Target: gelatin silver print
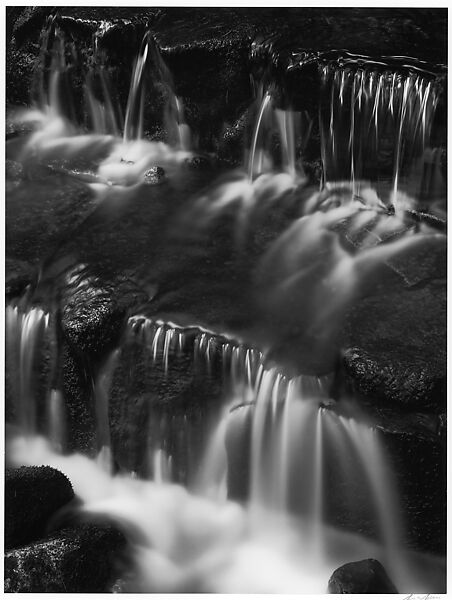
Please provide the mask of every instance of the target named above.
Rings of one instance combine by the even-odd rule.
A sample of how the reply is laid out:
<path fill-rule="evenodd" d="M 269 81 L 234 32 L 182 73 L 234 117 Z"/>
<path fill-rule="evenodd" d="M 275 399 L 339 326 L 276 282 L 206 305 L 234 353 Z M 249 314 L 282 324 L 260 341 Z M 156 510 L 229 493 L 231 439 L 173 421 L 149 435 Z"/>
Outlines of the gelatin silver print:
<path fill-rule="evenodd" d="M 401 594 L 405 597 L 437 598 L 446 593 L 447 163 L 447 8 L 108 6 L 4 6 L 6 24 L 5 307 L 5 540 L 4 590 L 9 593 L 286 594 Z"/>

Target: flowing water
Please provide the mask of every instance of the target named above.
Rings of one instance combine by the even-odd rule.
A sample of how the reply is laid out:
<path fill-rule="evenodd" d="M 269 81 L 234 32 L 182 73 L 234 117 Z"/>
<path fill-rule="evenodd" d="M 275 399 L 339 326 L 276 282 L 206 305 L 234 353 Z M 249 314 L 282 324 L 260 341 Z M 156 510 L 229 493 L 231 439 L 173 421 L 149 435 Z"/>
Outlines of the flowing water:
<path fill-rule="evenodd" d="M 403 546 L 403 521 L 394 483 L 377 431 L 351 398 L 333 398 L 334 338 L 353 299 L 372 285 L 380 265 L 442 234 L 426 222 L 413 226 L 405 212 L 415 206 L 426 184 L 418 165 L 429 152 L 429 139 L 438 93 L 435 82 L 421 73 L 398 74 L 384 70 L 320 66 L 321 90 L 320 125 L 324 186 L 301 200 L 297 217 L 270 241 L 256 262 L 251 293 L 253 309 L 262 321 L 259 328 L 209 328 L 209 319 L 160 319 L 141 314 L 129 316 L 120 343 L 99 362 L 92 384 L 92 401 L 95 408 L 96 457 L 65 453 L 67 430 L 64 396 L 58 377 L 57 317 L 24 300 L 6 308 L 7 359 L 12 401 L 7 419 L 16 427 L 8 436 L 7 455 L 9 464 L 51 464 L 67 474 L 83 504 L 81 511 L 107 515 L 119 523 L 129 539 L 133 563 L 115 589 L 126 592 L 324 593 L 332 571 L 346 561 L 372 557 L 380 559 L 400 591 L 442 591 L 426 566 L 430 559 L 407 553 Z M 65 160 L 76 164 L 83 158 L 86 164 L 71 171 L 92 187 L 100 203 L 108 204 L 119 189 L 124 203 L 136 200 L 146 172 L 157 165 L 165 168 L 169 179 L 191 153 L 191 137 L 173 80 L 150 34 L 145 35 L 133 69 L 124 120 L 113 100 L 110 82 L 99 49 L 99 64 L 87 74 L 85 92 L 90 133 L 69 117 L 60 92 L 68 72 L 63 34 L 52 20 L 44 37 L 47 50 L 51 47 L 50 84 L 42 80 L 39 106 L 20 117 L 37 125 L 21 152 L 23 162 Z M 262 88 L 246 167 L 215 183 L 197 197 L 187 213 L 190 227 L 204 230 L 233 208 L 235 220 L 232 253 L 245 244 L 253 222 L 306 185 L 302 151 L 309 129 L 300 112 L 278 109 L 272 90 Z M 195 409 L 151 405 L 139 426 L 144 430 L 140 471 L 122 466 L 111 425 L 114 406 L 113 390 L 125 370 L 131 383 L 139 374 L 128 354 L 134 347 L 144 373 L 155 373 L 162 385 L 171 385 L 189 367 L 192 379 L 218 383 L 222 393 L 194 416 Z M 152 72 L 165 91 L 166 102 L 162 117 L 167 133 L 167 142 L 148 141 L 145 135 L 145 105 L 153 90 Z M 284 342 L 292 331 L 301 331 L 303 344 L 313 360 L 322 357 L 323 369 L 307 368 L 302 376 L 294 363 L 294 350 Z M 280 144 L 279 159 L 274 159 L 270 140 L 276 135 Z M 126 420 L 125 405 L 119 411 Z"/>
<path fill-rule="evenodd" d="M 426 160 L 433 118 L 438 99 L 437 83 L 428 77 L 418 73 L 403 74 L 387 71 L 348 67 L 338 68 L 327 65 L 322 68 L 322 91 L 324 102 L 321 106 L 321 130 L 325 181 L 332 181 L 350 178 L 355 193 L 359 195 L 360 181 L 367 180 L 377 183 L 388 178 L 392 180 L 390 200 L 397 210 L 402 178 L 413 196 L 419 195 L 422 185 L 419 179 L 424 169 L 419 167 L 419 160 Z"/>

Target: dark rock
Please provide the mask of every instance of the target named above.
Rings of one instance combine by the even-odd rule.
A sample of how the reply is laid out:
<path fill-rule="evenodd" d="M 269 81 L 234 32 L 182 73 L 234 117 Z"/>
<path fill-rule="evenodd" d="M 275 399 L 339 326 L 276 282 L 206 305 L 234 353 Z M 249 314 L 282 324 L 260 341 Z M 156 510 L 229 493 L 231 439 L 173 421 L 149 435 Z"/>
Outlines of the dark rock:
<path fill-rule="evenodd" d="M 116 344 L 121 335 L 126 310 L 148 298 L 146 294 L 126 273 L 116 277 L 101 277 L 96 274 L 92 274 L 84 265 L 77 265 L 66 273 L 61 293 L 62 327 L 66 339 L 77 351 L 94 356 L 101 356 L 107 350 Z"/>
<path fill-rule="evenodd" d="M 446 499 L 447 475 L 446 445 L 438 433 L 421 432 L 409 426 L 404 430 L 379 427 L 380 436 L 387 458 L 394 474 L 395 488 L 398 493 L 403 516 L 403 535 L 405 544 L 410 548 L 445 556 L 447 529 L 446 524 L 447 504 Z"/>
<path fill-rule="evenodd" d="M 158 166 L 154 166 L 146 171 L 143 176 L 145 184 L 150 185 L 154 185 L 162 183 L 166 179 L 165 172 L 163 168 Z"/>
<path fill-rule="evenodd" d="M 61 368 L 62 390 L 64 399 L 67 437 L 67 450 L 82 452 L 92 456 L 96 451 L 96 429 L 95 408 L 93 400 L 92 383 L 92 375 L 90 371 L 88 361 L 81 359 L 78 353 L 67 343 L 63 343 L 61 349 Z"/>
<path fill-rule="evenodd" d="M 445 402 L 446 360 L 446 315 L 447 303 L 445 282 L 439 279 L 419 288 L 415 286 L 408 291 L 390 291 L 383 289 L 380 293 L 363 299 L 350 312 L 347 323 L 346 343 L 343 354 L 345 369 L 358 391 L 373 398 L 375 402 L 397 404 L 412 410 L 421 407 L 430 407 L 439 412 L 443 410 Z"/>
<path fill-rule="evenodd" d="M 45 532 L 48 521 L 58 510 L 74 498 L 74 493 L 68 479 L 55 468 L 44 467 L 23 467 L 16 469 L 6 469 L 5 476 L 5 548 L 12 548 L 42 537 Z"/>
<path fill-rule="evenodd" d="M 366 559 L 361 561 L 346 563 L 334 571 L 328 583 L 328 592 L 331 594 L 398 594 L 397 590 L 389 578 L 384 568 L 379 561 L 372 559 Z"/>
<path fill-rule="evenodd" d="M 94 195 L 88 187 L 72 178 L 67 176 L 56 174 L 47 169 L 47 175 L 39 180 L 25 180 L 6 197 L 6 255 L 35 264 L 52 254 L 58 245 L 67 241 L 94 205 Z"/>
<path fill-rule="evenodd" d="M 404 286 L 411 288 L 429 280 L 444 279 L 447 277 L 447 238 L 444 234 L 427 238 L 422 244 L 408 249 L 399 253 L 394 257 L 388 260 L 387 264 L 399 275 L 402 280 Z"/>
<path fill-rule="evenodd" d="M 167 371 L 162 356 L 163 345 L 159 345 L 155 362 L 150 346 L 146 347 L 139 336 L 135 339 L 129 336 L 122 345 L 111 386 L 109 406 L 110 431 L 113 455 L 121 470 L 128 472 L 134 471 L 143 476 L 149 476 L 153 469 L 149 449 L 156 450 L 163 447 L 167 456 L 171 456 L 174 481 L 185 483 L 195 475 L 207 443 L 209 429 L 205 426 L 217 415 L 222 403 L 224 391 L 220 363 L 212 348 L 212 362 L 210 370 L 201 358 L 196 361 L 193 350 L 193 338 L 186 337 L 184 351 L 180 352 L 172 348 L 169 354 Z"/>
<path fill-rule="evenodd" d="M 69 272 L 66 278 L 67 284 L 63 291 L 62 298 L 62 327 L 65 337 L 73 347 L 84 353 L 99 354 L 108 346 L 112 344 L 119 338 L 124 317 L 124 309 L 117 305 L 111 288 L 100 279 L 88 275 L 83 265 Z"/>
<path fill-rule="evenodd" d="M 237 118 L 235 122 L 229 125 L 225 125 L 219 141 L 218 155 L 220 159 L 228 162 L 235 166 L 241 166 L 243 162 L 243 158 L 246 141 L 246 135 L 250 125 L 250 110 L 247 109 Z"/>
<path fill-rule="evenodd" d="M 35 281 L 37 277 L 37 271 L 32 265 L 25 261 L 17 260 L 10 258 L 6 258 L 5 265 L 5 293 L 7 297 L 12 297 L 21 295 L 27 286 Z"/>
<path fill-rule="evenodd" d="M 194 170 L 201 169 L 207 169 L 211 167 L 211 162 L 207 156 L 197 155 L 186 159 L 186 163 L 189 168 Z"/>
<path fill-rule="evenodd" d="M 5 166 L 5 173 L 6 179 L 13 180 L 20 180 L 23 175 L 23 166 L 18 162 L 8 159 L 7 158 Z"/>
<path fill-rule="evenodd" d="M 100 593 L 109 591 L 117 577 L 117 563 L 126 542 L 122 534 L 111 527 L 99 527 L 95 525 L 80 525 L 80 526 L 64 529 L 39 542 L 5 553 L 5 592 L 10 593 Z"/>
<path fill-rule="evenodd" d="M 393 476 L 393 489 L 398 500 L 402 516 L 401 523 L 401 535 L 405 546 L 425 552 L 439 554 L 445 554 L 446 528 L 446 451 L 444 414 L 438 415 L 433 413 L 401 411 L 397 405 L 392 406 L 375 404 L 372 399 L 361 397 L 358 402 L 365 408 L 366 417 L 375 425 L 386 461 Z M 340 400 L 336 406 L 342 406 Z"/>

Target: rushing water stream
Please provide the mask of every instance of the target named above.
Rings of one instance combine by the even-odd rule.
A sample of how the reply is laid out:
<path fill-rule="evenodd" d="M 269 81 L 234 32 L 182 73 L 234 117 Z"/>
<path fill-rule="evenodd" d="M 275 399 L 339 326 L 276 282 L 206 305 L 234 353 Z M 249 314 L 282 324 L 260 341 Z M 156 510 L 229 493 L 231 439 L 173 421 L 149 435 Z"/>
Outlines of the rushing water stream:
<path fill-rule="evenodd" d="M 332 571 L 343 563 L 372 556 L 380 560 L 401 592 L 441 592 L 434 561 L 403 548 L 403 520 L 397 490 L 376 429 L 353 399 L 333 394 L 335 337 L 350 302 L 370 287 L 381 264 L 442 234 L 425 222 L 413 226 L 406 216 L 425 186 L 420 165 L 429 152 L 429 139 L 438 93 L 435 82 L 422 72 L 402 75 L 386 70 L 319 65 L 321 91 L 320 124 L 324 187 L 302 203 L 298 217 L 276 237 L 258 259 L 251 296 L 264 326 L 244 328 L 223 323 L 223 329 L 209 326 L 209 318 L 174 310 L 160 319 L 141 314 L 129 315 L 119 343 L 98 363 L 92 382 L 92 401 L 95 408 L 97 457 L 67 453 L 67 409 L 59 375 L 58 317 L 26 299 L 6 307 L 7 367 L 13 375 L 11 418 L 14 427 L 8 434 L 7 454 L 9 465 L 50 464 L 67 474 L 83 503 L 81 512 L 107 515 L 121 525 L 129 540 L 133 563 L 116 586 L 116 592 L 324 593 Z M 47 92 L 43 80 L 39 106 L 19 116 L 36 127 L 19 153 L 23 163 L 66 161 L 62 168 L 90 186 L 100 206 L 119 201 L 129 206 L 142 195 L 144 182 L 161 166 L 170 180 L 193 153 L 192 137 L 170 74 L 151 35 L 146 33 L 133 69 L 124 119 L 114 101 L 101 53 L 97 67 L 88 73 L 85 88 L 89 134 L 69 119 L 61 94 L 67 70 L 64 36 L 52 20 L 44 40 L 53 55 Z M 246 167 L 203 189 L 187 211 L 178 237 L 191 237 L 186 228 L 203 231 L 234 208 L 233 250 L 244 248 L 251 221 L 306 184 L 306 175 L 295 145 L 300 133 L 300 113 L 278 108 L 272 90 L 262 88 Z M 199 378 L 217 377 L 221 385 L 221 402 L 213 402 L 202 416 L 203 424 L 169 406 L 151 409 L 141 425 L 146 431 L 141 472 L 120 467 L 111 427 L 112 389 L 132 347 L 138 347 L 145 368 L 168 382 L 177 376 L 176 361 L 188 360 Z M 145 140 L 143 118 L 146 96 L 152 93 L 151 68 L 157 75 L 167 97 L 163 118 L 168 136 L 167 142 Z M 320 356 L 324 366 L 318 373 L 313 366 L 300 375 L 292 349 L 283 344 L 287 333 L 300 330 L 314 366 Z M 390 171 L 378 161 L 382 149 L 391 146 Z M 279 138 L 280 160 L 274 160 L 269 139 Z M 246 473 L 246 489 L 235 495 L 242 467 Z M 338 232 L 346 227 L 345 242 Z"/>

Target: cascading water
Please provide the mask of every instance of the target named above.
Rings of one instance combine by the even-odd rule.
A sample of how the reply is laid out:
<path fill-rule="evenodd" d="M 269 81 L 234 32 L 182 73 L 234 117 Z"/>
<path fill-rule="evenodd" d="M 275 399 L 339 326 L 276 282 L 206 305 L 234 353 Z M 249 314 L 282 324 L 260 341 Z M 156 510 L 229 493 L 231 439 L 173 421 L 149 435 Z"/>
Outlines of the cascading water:
<path fill-rule="evenodd" d="M 211 328 L 188 316 L 180 321 L 145 316 L 150 312 L 129 316 L 120 343 L 97 362 L 91 395 L 96 423 L 95 460 L 77 454 L 65 455 L 67 422 L 64 396 L 56 373 L 59 348 L 55 341 L 58 318 L 27 302 L 6 308 L 6 331 L 12 403 L 14 430 L 8 437 L 7 452 L 9 465 L 49 463 L 69 475 L 85 513 L 106 515 L 119 523 L 129 539 L 133 560 L 131 570 L 115 587 L 125 592 L 324 593 L 331 572 L 342 563 L 370 556 L 380 559 L 400 591 L 432 591 L 433 582 L 417 567 L 425 558 L 405 552 L 397 491 L 374 423 L 359 411 L 357 401 L 334 393 L 335 340 L 344 315 L 354 299 L 371 287 L 377 268 L 427 240 L 442 236 L 427 224 L 411 227 L 404 212 L 427 185 L 419 178 L 409 188 L 407 175 L 426 154 L 438 93 L 435 82 L 423 73 L 400 74 L 383 69 L 322 66 L 320 125 L 324 189 L 298 201 L 296 217 L 271 239 L 257 258 L 250 291 L 259 326 Z M 22 156 L 29 160 L 81 159 L 89 149 L 91 184 L 100 203 L 108 204 L 115 187 L 125 205 L 139 199 L 146 170 L 158 164 L 171 172 L 188 157 L 191 144 L 181 99 L 176 95 L 174 82 L 150 33 L 146 33 L 134 65 L 124 119 L 112 99 L 111 86 L 95 34 L 95 54 L 102 63 L 89 73 L 85 89 L 91 133 L 83 133 L 65 114 L 58 90 L 66 70 L 64 38 L 52 19 L 46 34 L 46 48 L 54 38 L 50 88 L 40 107 L 25 117 L 42 125 L 25 144 Z M 299 111 L 278 109 L 273 91 L 261 89 L 246 168 L 203 192 L 184 215 L 191 227 L 206 231 L 223 213 L 236 219 L 232 240 L 244 245 L 251 222 L 300 190 L 306 182 L 299 146 L 313 122 Z M 144 115 L 151 69 L 155 70 L 166 95 L 163 119 L 169 144 L 145 140 Z M 164 396 L 170 384 L 183 374 L 191 381 L 222 387 L 217 399 L 197 406 L 193 397 L 174 407 Z M 128 424 L 129 407 L 121 394 L 121 380 L 132 389 L 129 403 L 139 405 L 139 431 L 120 437 L 114 423 Z M 299 375 L 298 352 L 289 344 L 296 331 L 315 366 L 306 361 L 308 374 Z M 140 437 L 131 459 L 123 439 Z M 46 384 L 38 386 L 37 373 L 50 371 Z M 272 140 L 279 139 L 279 159 L 273 160 Z M 390 145 L 393 149 L 386 163 L 380 159 Z M 388 178 L 389 188 L 379 185 Z M 230 252 L 240 252 L 239 243 Z"/>
<path fill-rule="evenodd" d="M 35 395 L 38 387 L 39 368 L 38 363 L 43 360 L 44 339 L 49 327 L 49 315 L 39 308 L 32 308 L 25 311 L 18 305 L 6 307 L 6 337 L 8 345 L 8 359 L 16 365 L 10 370 L 18 376 L 12 384 L 14 403 L 13 410 L 16 422 L 19 427 L 29 434 L 37 432 L 37 423 L 38 413 Z M 55 411 L 51 408 L 57 403 L 51 392 L 50 398 L 51 414 Z"/>
<path fill-rule="evenodd" d="M 424 169 L 419 163 L 425 161 L 433 118 L 438 99 L 438 93 L 436 81 L 426 74 L 416 72 L 403 74 L 384 70 L 355 66 L 336 67 L 327 64 L 321 68 L 323 102 L 320 112 L 324 174 L 325 181 L 335 181 L 349 178 L 353 185 L 354 192 L 359 195 L 360 180 L 370 180 L 376 184 L 381 180 L 392 180 L 390 200 L 397 209 L 399 189 L 406 189 L 413 197 L 418 197 L 422 188 L 422 183 L 419 179 Z"/>
<path fill-rule="evenodd" d="M 340 415 L 330 397 L 331 376 L 288 378 L 276 368 L 265 366 L 265 357 L 261 352 L 207 331 L 149 320 L 139 316 L 130 318 L 125 340 L 137 339 L 148 353 L 149 369 L 162 365 L 166 377 L 170 375 L 172 361 L 181 352 L 192 353 L 200 368 L 209 369 L 220 356 L 229 400 L 224 409 L 216 411 L 216 423 L 194 477 L 187 481 L 191 494 L 172 481 L 182 481 L 177 474 L 178 457 L 167 454 L 165 430 L 159 429 L 158 421 L 150 421 L 152 444 L 150 449 L 152 481 L 136 480 L 134 473 L 111 476 L 113 454 L 109 444 L 108 421 L 108 397 L 120 350 L 115 350 L 101 368 L 94 387 L 96 406 L 99 454 L 95 462 L 77 455 L 66 456 L 53 453 L 50 444 L 35 435 L 36 431 L 24 429 L 25 437 L 14 437 L 8 448 L 11 463 L 20 464 L 48 463 L 68 474 L 88 513 L 98 512 L 117 519 L 125 531 L 141 530 L 142 539 L 134 549 L 134 575 L 120 583 L 122 591 L 281 592 L 280 573 L 287 575 L 283 590 L 288 592 L 323 593 L 326 578 L 339 561 L 352 560 L 368 552 L 386 562 L 388 571 L 397 583 L 413 585 L 413 575 L 401 553 L 398 526 L 398 509 L 376 432 L 351 416 Z M 340 509 L 359 515 L 362 510 L 361 502 L 371 496 L 375 501 L 362 518 L 369 519 L 379 543 L 341 533 L 330 526 L 331 512 Z M 233 476 L 235 447 L 248 448 L 249 472 L 249 501 L 246 509 L 226 498 L 227 482 Z M 19 326 L 22 337 L 45 316 L 32 309 Z M 261 567 L 276 560 L 279 568 L 272 568 L 274 575 L 261 580 Z M 11 307 L 8 312 L 12 340 L 18 335 L 11 328 L 17 311 Z M 240 565 L 245 558 L 251 562 L 250 572 L 245 576 Z M 55 431 L 62 432 L 62 422 L 55 422 Z M 23 374 L 28 385 L 30 376 L 27 369 Z M 176 554 L 172 544 L 183 545 Z M 344 554 L 343 543 L 351 549 Z M 182 433 L 181 425 L 173 424 Z"/>

